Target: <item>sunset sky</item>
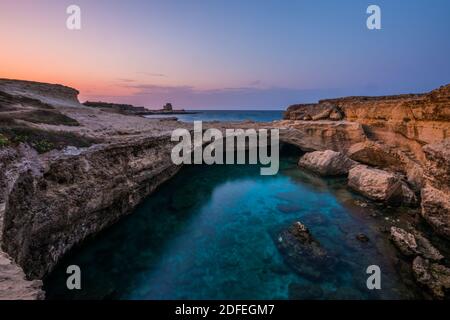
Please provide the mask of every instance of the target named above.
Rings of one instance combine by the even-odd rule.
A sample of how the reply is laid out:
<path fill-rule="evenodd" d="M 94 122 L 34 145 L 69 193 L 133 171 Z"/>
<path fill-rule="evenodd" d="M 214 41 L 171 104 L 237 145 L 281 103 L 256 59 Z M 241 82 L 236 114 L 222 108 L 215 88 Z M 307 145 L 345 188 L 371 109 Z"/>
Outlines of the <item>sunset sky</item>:
<path fill-rule="evenodd" d="M 64 84 L 80 90 L 80 100 L 97 100 L 135 104 L 157 109 L 170 100 L 178 108 L 195 109 L 283 109 L 289 104 L 314 101 L 318 99 L 346 95 L 373 95 L 427 91 L 450 82 L 450 0 L 324 1 L 215 0 L 143 1 L 79 0 L 28 0 L 12 1 L 0 0 L 0 78 L 12 78 Z M 66 9 L 71 3 L 81 7 L 82 29 L 77 32 L 66 29 Z M 366 26 L 366 8 L 371 4 L 380 5 L 382 14 L 382 30 L 368 30 Z"/>

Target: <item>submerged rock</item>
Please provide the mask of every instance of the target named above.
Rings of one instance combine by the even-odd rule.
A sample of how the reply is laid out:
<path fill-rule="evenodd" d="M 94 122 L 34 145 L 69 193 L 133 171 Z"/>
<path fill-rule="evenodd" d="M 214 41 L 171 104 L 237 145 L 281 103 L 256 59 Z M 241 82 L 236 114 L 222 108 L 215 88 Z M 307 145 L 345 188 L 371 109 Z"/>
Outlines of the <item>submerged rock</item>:
<path fill-rule="evenodd" d="M 317 280 L 332 274 L 334 265 L 336 264 L 335 258 L 328 254 L 326 250 L 312 236 L 307 227 L 300 222 L 296 222 L 285 230 L 281 232 L 276 242 L 277 246 L 282 253 L 286 261 L 296 272 L 305 277 L 312 280 Z"/>
<path fill-rule="evenodd" d="M 442 265 L 437 263 L 433 263 L 428 260 L 419 256 L 414 259 L 413 264 L 413 270 L 415 278 L 420 284 L 429 290 L 432 295 L 436 298 L 441 299 L 448 298 L 450 291 L 450 269 Z"/>
<path fill-rule="evenodd" d="M 283 204 L 279 204 L 278 206 L 277 204 L 277 210 L 284 213 L 290 213 L 299 212 L 301 209 L 301 207 L 294 205 Z"/>
<path fill-rule="evenodd" d="M 290 283 L 288 288 L 289 294 L 289 299 L 294 300 L 316 300 L 323 299 L 324 292 L 320 286 L 321 285 L 315 284 L 316 285 L 304 284 Z"/>
<path fill-rule="evenodd" d="M 361 242 L 368 242 L 369 240 L 368 236 L 362 233 L 360 233 L 356 235 L 356 239 L 360 241 Z"/>
<path fill-rule="evenodd" d="M 402 199 L 402 184 L 398 177 L 394 174 L 386 171 L 367 167 L 364 165 L 359 165 L 352 168 L 349 172 L 348 186 L 354 190 L 362 194 L 368 198 L 376 201 L 380 201 L 392 203 L 401 203 Z"/>
<path fill-rule="evenodd" d="M 324 151 L 318 151 L 307 153 L 300 158 L 298 165 L 302 167 L 324 176 L 332 176 L 347 175 L 350 169 L 358 163 L 350 159 L 342 153 L 329 150 Z"/>

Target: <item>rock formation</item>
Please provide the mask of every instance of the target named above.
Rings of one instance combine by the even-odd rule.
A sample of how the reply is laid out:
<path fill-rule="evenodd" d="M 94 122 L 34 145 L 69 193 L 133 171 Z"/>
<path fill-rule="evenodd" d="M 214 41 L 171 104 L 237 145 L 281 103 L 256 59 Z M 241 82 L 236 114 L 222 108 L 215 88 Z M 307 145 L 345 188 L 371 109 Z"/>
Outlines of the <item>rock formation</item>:
<path fill-rule="evenodd" d="M 76 98 L 78 91 L 63 86 L 23 81 L 0 80 L 0 131 L 6 134 L 9 144 L 0 148 L 0 230 L 0 247 L 9 254 L 2 253 L 2 266 L 0 270 L 0 278 L 7 279 L 4 286 L 0 286 L 2 290 L 8 288 L 11 297 L 23 298 L 30 297 L 39 298 L 40 282 L 27 282 L 20 270 L 22 267 L 28 279 L 40 279 L 51 270 L 63 255 L 73 246 L 111 224 L 130 211 L 160 184 L 175 174 L 178 169 L 170 160 L 170 152 L 173 144 L 170 140 L 170 131 L 180 126 L 174 121 L 150 120 L 134 116 L 120 115 L 81 105 Z M 34 112 L 50 111 L 55 115 L 50 123 L 48 117 L 36 117 Z M 63 116 L 72 119 L 79 124 L 75 126 L 62 120 Z M 49 146 L 39 152 L 39 146 Z M 91 141 L 86 144 L 79 141 Z"/>
<path fill-rule="evenodd" d="M 20 267 L 15 264 L 5 253 L 0 251 L 0 300 L 39 300 L 44 299 L 45 295 L 44 291 L 42 289 L 42 280 L 35 280 L 29 281 L 25 279 L 25 275 Z"/>
<path fill-rule="evenodd" d="M 75 155 L 57 154 L 42 158 L 37 162 L 22 167 L 8 197 L 4 219 L 4 233 L 2 247 L 22 266 L 29 277 L 34 279 L 42 277 L 52 270 L 60 258 L 73 246 L 89 236 L 98 232 L 128 213 L 160 184 L 175 174 L 179 168 L 170 161 L 171 143 L 169 137 L 155 138 L 151 137 L 132 141 L 92 147 Z"/>
<path fill-rule="evenodd" d="M 145 115 L 152 114 L 154 113 L 150 110 L 144 107 L 140 106 L 135 106 L 128 104 L 118 104 L 114 103 L 98 102 L 87 101 L 82 104 L 89 107 L 99 108 L 103 110 L 103 111 L 107 111 L 114 112 L 127 115 Z"/>
<path fill-rule="evenodd" d="M 422 204 L 422 216 L 434 229 L 438 233 L 450 239 L 450 139 L 446 139 L 438 143 L 425 145 L 423 149 L 425 154 L 426 160 L 424 174 L 426 183 L 421 192 Z"/>
<path fill-rule="evenodd" d="M 411 233 L 397 227 L 391 227 L 391 236 L 392 240 L 402 254 L 406 256 L 411 257 L 421 256 L 427 259 L 434 261 L 439 261 L 444 258 L 438 250 L 421 234 L 415 230 Z"/>
<path fill-rule="evenodd" d="M 410 232 L 397 227 L 391 227 L 391 239 L 402 254 L 412 260 L 411 268 L 416 281 L 426 289 L 434 298 L 441 299 L 448 298 L 450 291 L 450 269 L 441 263 L 444 257 L 431 243 L 428 239 L 424 237 L 421 233 L 414 229 Z"/>
<path fill-rule="evenodd" d="M 433 227 L 436 232 L 445 237 L 450 238 L 450 193 L 440 190 L 428 185 L 422 189 L 421 196 L 422 200 L 421 204 L 422 210 L 422 215 L 425 220 Z"/>
<path fill-rule="evenodd" d="M 440 264 L 431 262 L 419 256 L 414 259 L 413 264 L 413 271 L 416 278 L 419 283 L 430 291 L 431 294 L 436 298 L 441 299 L 448 298 L 448 293 L 450 290 L 450 268 L 444 266 Z"/>
<path fill-rule="evenodd" d="M 369 134 L 384 141 L 391 139 L 401 143 L 403 138 L 422 144 L 439 142 L 450 136 L 449 122 L 450 118 L 450 85 L 446 85 L 429 93 L 423 94 L 412 94 L 378 97 L 350 97 L 322 100 L 318 104 L 292 105 L 287 109 L 284 118 L 291 120 L 303 120 L 304 116 L 309 116 L 313 119 L 329 111 L 338 110 L 343 113 L 343 119 L 363 125 Z M 320 119 L 329 119 L 321 116 Z"/>
<path fill-rule="evenodd" d="M 163 107 L 163 111 L 170 112 L 173 110 L 172 104 L 170 103 L 166 103 Z"/>
<path fill-rule="evenodd" d="M 382 168 L 391 168 L 397 170 L 402 167 L 402 161 L 400 157 L 395 150 L 393 150 L 385 145 L 372 141 L 364 141 L 366 142 L 357 143 L 351 146 L 348 152 L 348 157 L 355 161 L 372 166 Z"/>
<path fill-rule="evenodd" d="M 360 142 L 366 141 L 367 138 L 361 125 L 357 123 L 342 121 L 338 122 L 326 120 L 327 121 L 289 121 L 285 120 L 283 121 L 274 122 L 271 126 L 280 129 L 280 140 L 297 146 L 305 152 L 331 150 L 341 152 L 347 152 L 351 145 Z"/>
<path fill-rule="evenodd" d="M 0 79 L 0 91 L 16 98 L 20 102 L 28 103 L 33 102 L 47 104 L 51 106 L 62 107 L 79 107 L 79 102 L 77 97 L 79 93 L 76 89 L 56 84 L 52 84 L 52 85 L 44 83 L 28 81 L 4 79 Z"/>
<path fill-rule="evenodd" d="M 334 176 L 347 175 L 350 169 L 358 163 L 354 162 L 345 155 L 341 153 L 330 150 L 324 151 L 318 151 L 307 153 L 300 158 L 299 162 L 299 166 L 307 169 L 317 173 L 323 176 Z"/>

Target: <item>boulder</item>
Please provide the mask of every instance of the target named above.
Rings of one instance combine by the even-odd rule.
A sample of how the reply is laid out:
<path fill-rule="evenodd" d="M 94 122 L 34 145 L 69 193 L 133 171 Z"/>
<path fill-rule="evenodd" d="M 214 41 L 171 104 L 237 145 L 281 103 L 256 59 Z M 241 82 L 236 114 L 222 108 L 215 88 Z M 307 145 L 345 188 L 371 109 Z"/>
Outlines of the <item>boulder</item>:
<path fill-rule="evenodd" d="M 432 245 L 428 239 L 424 237 L 420 232 L 414 231 L 414 236 L 416 240 L 418 247 L 417 249 L 419 254 L 420 255 L 425 258 L 436 262 L 440 261 L 444 258 L 442 254 Z"/>
<path fill-rule="evenodd" d="M 437 233 L 449 239 L 450 239 L 450 197 L 449 193 L 439 190 L 435 188 L 430 185 L 426 185 L 421 191 L 421 196 L 422 200 L 421 205 L 421 214 L 424 219 L 430 224 Z"/>
<path fill-rule="evenodd" d="M 391 227 L 390 231 L 392 240 L 396 246 L 401 252 L 403 254 L 406 256 L 416 256 L 418 253 L 418 249 L 417 251 L 418 246 L 416 242 L 416 240 L 413 234 L 409 233 L 403 229 L 395 227 Z"/>
<path fill-rule="evenodd" d="M 419 255 L 427 259 L 435 261 L 439 261 L 443 259 L 443 257 L 437 249 L 421 234 L 415 230 L 411 233 L 397 227 L 391 227 L 391 238 L 396 246 L 405 256 L 414 257 Z"/>
<path fill-rule="evenodd" d="M 362 165 L 358 165 L 350 169 L 348 179 L 348 186 L 354 190 L 372 200 L 386 202 L 394 204 L 400 204 L 402 201 L 402 184 L 399 178 L 395 174 L 382 170 L 372 168 Z"/>
<path fill-rule="evenodd" d="M 313 116 L 312 115 L 312 119 L 313 121 L 322 120 L 328 119 L 332 111 L 332 109 L 330 108 L 328 108 Z"/>
<path fill-rule="evenodd" d="M 401 185 L 402 191 L 402 200 L 403 204 L 410 206 L 414 206 L 418 205 L 418 200 L 416 195 L 403 180 L 402 183 L 402 187 Z"/>
<path fill-rule="evenodd" d="M 358 164 L 341 153 L 330 150 L 325 151 L 318 151 L 307 153 L 300 158 L 298 165 L 303 168 L 310 170 L 323 176 L 332 176 L 347 175 L 349 170 L 354 166 Z"/>
<path fill-rule="evenodd" d="M 363 141 L 355 144 L 351 146 L 347 153 L 348 157 L 355 161 L 365 164 L 382 168 L 393 167 L 397 168 L 401 167 L 402 163 L 400 157 L 397 152 L 392 150 L 383 144 L 372 141 Z"/>
<path fill-rule="evenodd" d="M 430 262 L 430 261 L 419 256 L 414 259 L 412 268 L 416 280 L 420 284 L 429 290 L 430 293 L 436 298 L 440 299 L 444 299 L 449 297 L 448 295 L 450 291 L 450 269 L 440 264 Z"/>
<path fill-rule="evenodd" d="M 337 108 L 333 108 L 329 116 L 329 119 L 335 121 L 339 121 L 344 119 L 344 115 L 342 111 L 341 110 Z"/>

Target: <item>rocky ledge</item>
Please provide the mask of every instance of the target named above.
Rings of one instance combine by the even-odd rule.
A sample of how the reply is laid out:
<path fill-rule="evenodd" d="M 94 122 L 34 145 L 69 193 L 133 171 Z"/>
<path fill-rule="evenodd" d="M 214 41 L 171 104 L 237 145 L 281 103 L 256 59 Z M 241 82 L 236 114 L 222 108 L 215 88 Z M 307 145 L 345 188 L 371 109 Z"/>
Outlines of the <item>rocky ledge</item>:
<path fill-rule="evenodd" d="M 136 115 L 140 116 L 149 115 L 170 115 L 187 114 L 191 114 L 195 112 L 188 112 L 182 109 L 178 110 L 172 109 L 172 105 L 168 102 L 162 109 L 156 110 L 152 110 L 142 106 L 135 106 L 127 104 L 121 104 L 101 102 L 95 102 L 87 101 L 82 104 L 89 107 L 98 108 L 104 111 L 128 115 Z"/>
<path fill-rule="evenodd" d="M 442 141 L 450 136 L 449 122 L 450 118 L 450 85 L 446 85 L 428 93 L 422 94 L 411 94 L 376 97 L 350 97 L 322 100 L 315 104 L 301 104 L 289 106 L 285 114 L 285 119 L 294 120 L 306 120 L 310 121 L 331 120 L 337 121 L 344 120 L 358 123 L 364 125 L 370 135 L 375 138 L 385 140 L 391 139 L 400 142 L 405 138 L 412 140 L 420 144 L 434 143 Z"/>
<path fill-rule="evenodd" d="M 44 299 L 45 295 L 44 291 L 42 289 L 42 280 L 27 280 L 22 268 L 15 263 L 13 261 L 8 255 L 0 250 L 0 300 L 39 300 Z M 2 235 L 2 220 L 4 209 L 4 204 L 0 204 L 0 240 Z"/>

